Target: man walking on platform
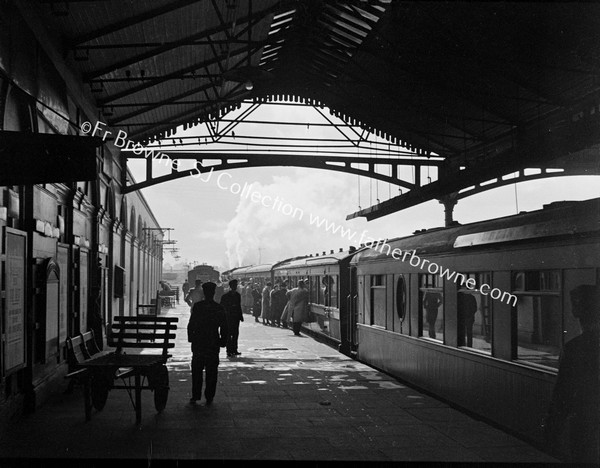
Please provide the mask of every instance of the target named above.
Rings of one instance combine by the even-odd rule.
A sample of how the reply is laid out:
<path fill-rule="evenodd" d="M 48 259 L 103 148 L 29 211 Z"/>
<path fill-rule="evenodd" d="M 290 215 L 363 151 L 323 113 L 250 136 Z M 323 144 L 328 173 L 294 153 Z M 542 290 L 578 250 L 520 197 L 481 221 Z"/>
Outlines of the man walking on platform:
<path fill-rule="evenodd" d="M 240 321 L 244 321 L 241 305 L 241 297 L 237 290 L 238 281 L 234 279 L 229 282 L 230 290 L 221 297 L 221 305 L 225 308 L 227 319 L 228 330 L 227 353 L 227 357 L 234 357 L 242 354 L 238 350 L 239 327 Z"/>
<path fill-rule="evenodd" d="M 187 279 L 183 282 L 182 288 L 184 300 L 188 293 L 190 289 L 190 285 Z"/>
<path fill-rule="evenodd" d="M 206 368 L 206 385 L 204 394 L 207 406 L 211 404 L 216 392 L 220 348 L 226 345 L 228 335 L 227 322 L 224 308 L 213 300 L 217 284 L 210 282 L 205 282 L 202 286 L 205 299 L 192 305 L 192 313 L 187 327 L 188 335 L 188 341 L 192 346 L 192 396 L 189 403 L 195 404 L 201 398 L 203 379 L 203 372 Z"/>
<path fill-rule="evenodd" d="M 204 296 L 202 288 L 202 281 L 198 278 L 195 282 L 195 287 L 190 290 L 188 294 L 184 297 L 184 301 L 191 307 L 193 307 L 195 303 L 199 302 L 204 300 Z"/>

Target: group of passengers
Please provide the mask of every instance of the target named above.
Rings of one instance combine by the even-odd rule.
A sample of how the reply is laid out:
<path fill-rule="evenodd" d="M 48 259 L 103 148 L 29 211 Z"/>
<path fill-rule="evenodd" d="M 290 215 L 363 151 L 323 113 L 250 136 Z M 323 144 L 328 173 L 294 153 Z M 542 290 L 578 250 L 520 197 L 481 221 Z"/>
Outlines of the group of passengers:
<path fill-rule="evenodd" d="M 261 291 L 259 284 L 250 281 L 242 281 L 241 300 L 243 313 L 254 316 L 256 323 L 262 321 L 263 325 L 288 328 L 288 322 L 292 322 L 293 331 L 296 336 L 300 335 L 301 323 L 308 321 L 308 292 L 304 280 L 299 280 L 297 289 L 287 290 L 287 281 L 277 280 L 274 285 L 269 280 Z"/>

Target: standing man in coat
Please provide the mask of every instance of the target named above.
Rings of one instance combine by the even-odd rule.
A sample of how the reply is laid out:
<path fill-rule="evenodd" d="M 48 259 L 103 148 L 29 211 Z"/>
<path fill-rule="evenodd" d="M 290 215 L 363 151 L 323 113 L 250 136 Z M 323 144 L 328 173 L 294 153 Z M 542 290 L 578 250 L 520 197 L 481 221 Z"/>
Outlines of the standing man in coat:
<path fill-rule="evenodd" d="M 271 315 L 273 322 L 278 326 L 282 326 L 280 318 L 287 302 L 287 284 L 284 280 L 283 282 L 275 284 L 275 288 L 271 292 Z M 284 323 L 284 327 L 286 326 Z"/>
<path fill-rule="evenodd" d="M 562 350 L 556 382 L 545 427 L 547 446 L 565 461 L 571 463 L 583 463 L 598 467 L 600 463 L 600 419 L 599 415 L 600 397 L 600 285 L 581 285 L 571 290 L 570 295 L 573 316 L 579 320 L 583 332 L 565 344 Z"/>
<path fill-rule="evenodd" d="M 272 287 L 272 283 L 268 281 L 262 291 L 261 300 L 261 316 L 263 324 L 270 325 L 273 323 L 270 319 L 270 295 Z"/>
<path fill-rule="evenodd" d="M 192 346 L 192 396 L 189 403 L 194 404 L 201 399 L 203 380 L 203 372 L 206 368 L 206 385 L 205 390 L 206 406 L 211 405 L 216 392 L 220 348 L 226 345 L 228 335 L 227 322 L 224 308 L 213 300 L 217 284 L 210 282 L 205 282 L 202 286 L 205 299 L 192 305 L 192 313 L 187 327 L 188 339 Z"/>
<path fill-rule="evenodd" d="M 227 357 L 235 357 L 242 354 L 238 350 L 239 327 L 240 321 L 244 321 L 241 305 L 241 297 L 237 290 L 238 281 L 234 279 L 229 282 L 230 290 L 221 297 L 221 305 L 225 308 L 227 319 L 228 330 L 227 351 Z"/>
<path fill-rule="evenodd" d="M 299 336 L 302 323 L 308 321 L 308 310 L 309 294 L 306 288 L 303 280 L 298 280 L 298 287 L 291 290 L 287 294 L 290 303 L 293 325 L 293 329 L 294 335 Z"/>
<path fill-rule="evenodd" d="M 251 280 L 248 282 L 242 282 L 241 295 L 241 302 L 242 312 L 245 314 L 250 314 L 252 306 L 254 301 L 252 293 Z"/>

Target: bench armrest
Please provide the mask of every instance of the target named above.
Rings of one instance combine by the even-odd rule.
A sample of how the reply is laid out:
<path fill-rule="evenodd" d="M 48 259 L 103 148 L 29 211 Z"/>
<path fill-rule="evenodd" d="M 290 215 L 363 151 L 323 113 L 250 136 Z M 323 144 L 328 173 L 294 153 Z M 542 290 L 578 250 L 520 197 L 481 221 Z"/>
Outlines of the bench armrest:
<path fill-rule="evenodd" d="M 114 377 L 116 381 L 116 379 L 129 377 L 134 374 L 134 369 L 132 368 L 119 368 Z"/>
<path fill-rule="evenodd" d="M 65 375 L 65 378 L 78 378 L 82 377 L 87 376 L 88 372 L 88 369 L 80 369 L 69 373 Z"/>

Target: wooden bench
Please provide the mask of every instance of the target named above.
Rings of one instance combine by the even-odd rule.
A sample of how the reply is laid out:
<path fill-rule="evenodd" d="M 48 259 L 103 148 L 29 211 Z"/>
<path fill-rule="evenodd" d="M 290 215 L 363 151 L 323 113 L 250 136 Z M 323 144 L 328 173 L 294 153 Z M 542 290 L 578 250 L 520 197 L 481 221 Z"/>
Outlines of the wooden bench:
<path fill-rule="evenodd" d="M 171 356 L 168 351 L 175 346 L 174 340 L 176 336 L 178 318 L 174 317 L 162 317 L 151 315 L 143 315 L 141 314 L 134 317 L 128 316 L 116 316 L 110 328 L 111 332 L 108 337 L 108 345 L 116 348 L 115 353 L 119 354 L 126 348 L 153 348 L 162 350 L 162 354 L 166 359 Z"/>
<path fill-rule="evenodd" d="M 179 304 L 179 287 L 175 287 L 170 290 L 166 291 L 162 290 L 157 293 L 160 298 L 162 307 L 174 307 L 176 303 Z"/>
<path fill-rule="evenodd" d="M 155 299 L 152 299 L 150 304 L 140 304 L 139 299 L 139 291 L 137 292 L 136 307 L 136 315 L 152 315 L 157 316 L 160 314 L 162 303 L 162 299 L 159 294 L 158 290 Z"/>
<path fill-rule="evenodd" d="M 98 347 L 95 339 L 94 330 L 81 334 L 66 339 L 67 356 L 67 360 L 69 367 L 69 373 L 64 377 L 70 379 L 69 386 L 66 392 L 71 392 L 75 383 L 83 384 L 85 413 L 88 420 L 91 413 L 91 402 L 87 395 L 89 395 L 89 371 L 80 365 L 86 360 L 104 353 Z"/>
<path fill-rule="evenodd" d="M 166 405 L 169 389 L 168 372 L 166 366 L 167 359 L 171 356 L 168 351 L 174 347 L 178 317 L 161 317 L 145 315 L 131 317 L 117 316 L 110 326 L 107 339 L 108 345 L 115 348 L 111 353 L 98 353 L 83 360 L 78 365 L 85 373 L 84 383 L 87 393 L 84 397 L 86 408 L 86 419 L 91 418 L 90 403 L 99 411 L 103 409 L 110 389 L 126 389 L 136 412 L 136 422 L 141 422 L 141 389 L 151 389 L 154 394 L 154 401 L 157 411 L 161 411 Z M 79 342 L 71 340 L 70 346 L 75 350 Z M 77 359 L 87 356 L 82 350 Z M 158 351 L 148 353 L 148 349 Z M 135 391 L 135 398 L 131 393 Z M 123 382 L 115 384 L 119 380 Z"/>

